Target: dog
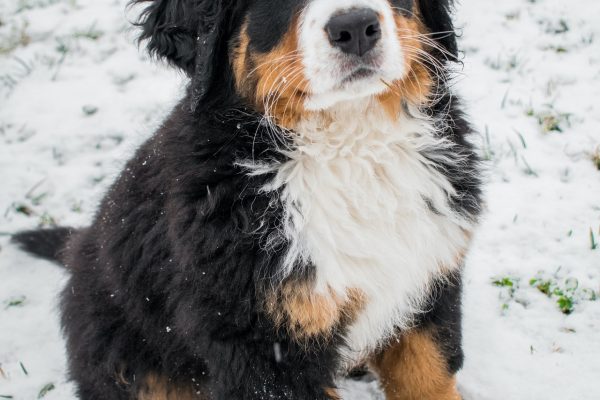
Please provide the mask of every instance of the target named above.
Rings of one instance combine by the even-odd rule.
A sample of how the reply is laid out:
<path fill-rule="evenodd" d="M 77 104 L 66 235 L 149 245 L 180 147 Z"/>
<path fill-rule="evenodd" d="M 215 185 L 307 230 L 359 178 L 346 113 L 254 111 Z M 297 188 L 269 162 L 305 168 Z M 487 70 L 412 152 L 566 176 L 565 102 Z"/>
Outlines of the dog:
<path fill-rule="evenodd" d="M 13 240 L 33 254 L 65 264 L 71 274 L 61 298 L 62 325 L 66 336 L 70 375 L 82 400 L 255 400 L 278 399 L 311 400 L 340 399 L 336 382 L 355 368 L 365 366 L 378 378 L 387 400 L 460 400 L 454 376 L 464 362 L 461 346 L 461 268 L 482 208 L 480 161 L 470 136 L 473 132 L 450 85 L 459 54 L 451 16 L 452 0 L 133 0 L 144 9 L 137 24 L 150 53 L 186 73 L 190 83 L 183 98 L 155 134 L 136 152 L 104 198 L 90 227 L 21 232 Z"/>

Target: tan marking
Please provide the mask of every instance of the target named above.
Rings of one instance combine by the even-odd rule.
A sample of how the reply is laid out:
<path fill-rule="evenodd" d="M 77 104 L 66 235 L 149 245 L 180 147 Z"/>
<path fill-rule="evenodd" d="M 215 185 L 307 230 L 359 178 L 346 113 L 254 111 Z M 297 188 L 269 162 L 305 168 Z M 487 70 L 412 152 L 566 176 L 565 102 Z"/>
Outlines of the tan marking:
<path fill-rule="evenodd" d="M 371 365 L 379 375 L 381 384 L 385 392 L 387 400 L 460 400 L 461 398 L 456 388 L 455 377 L 450 374 L 445 360 L 431 336 L 428 332 L 420 331 L 413 331 L 405 334 L 380 353 L 372 360 Z"/>
<path fill-rule="evenodd" d="M 267 53 L 252 52 L 249 42 L 246 24 L 242 29 L 239 42 L 235 49 L 232 62 L 236 79 L 236 86 L 239 93 L 253 104 L 260 111 L 274 118 L 274 122 L 283 127 L 290 128 L 304 115 L 304 100 L 309 84 L 305 76 L 304 70 L 298 44 L 298 17 L 296 16 L 290 26 L 288 31 L 275 48 Z"/>
<path fill-rule="evenodd" d="M 431 73 L 422 61 L 426 48 L 418 36 L 428 33 L 423 24 L 415 17 L 409 18 L 396 14 L 395 19 L 398 37 L 405 55 L 404 60 L 406 72 L 404 79 L 388 82 L 383 82 L 391 89 L 378 96 L 379 101 L 390 117 L 397 118 L 400 114 L 403 100 L 418 105 L 425 104 L 430 98 L 431 91 L 433 84 Z"/>
<path fill-rule="evenodd" d="M 325 394 L 332 400 L 342 400 L 342 399 L 339 395 L 336 390 L 332 388 L 329 388 L 325 390 Z"/>
<path fill-rule="evenodd" d="M 236 87 L 240 94 L 251 93 L 251 81 L 247 76 L 248 61 L 249 39 L 247 32 L 247 21 L 242 27 L 237 45 L 231 50 L 231 62 L 236 80 Z"/>
<path fill-rule="evenodd" d="M 241 96 L 245 97 L 258 110 L 272 117 L 276 124 L 284 128 L 293 129 L 299 121 L 311 113 L 304 108 L 304 101 L 309 91 L 309 83 L 306 78 L 299 48 L 298 31 L 299 16 L 295 16 L 287 32 L 277 46 L 267 53 L 259 53 L 252 51 L 247 32 L 247 22 L 242 28 L 238 42 L 232 50 L 232 63 L 236 80 L 236 87 Z M 406 73 L 403 79 L 385 83 L 389 89 L 376 97 L 387 114 L 392 118 L 398 118 L 404 101 L 419 105 L 425 104 L 431 100 L 431 92 L 434 81 L 432 67 L 424 65 L 423 58 L 429 49 L 430 44 L 422 42 L 430 39 L 419 39 L 418 35 L 425 35 L 429 32 L 419 19 L 418 7 L 414 7 L 414 14 L 410 17 L 394 15 L 399 40 L 405 53 L 405 63 Z"/>
<path fill-rule="evenodd" d="M 138 394 L 137 400 L 210 400 L 207 395 L 195 391 L 193 385 L 185 386 L 176 386 L 165 377 L 153 374 L 147 376 Z"/>
<path fill-rule="evenodd" d="M 313 289 L 309 283 L 294 283 L 286 283 L 277 291 L 268 297 L 266 307 L 267 312 L 273 319 L 274 323 L 278 326 L 285 325 L 291 335 L 299 340 L 313 338 L 320 336 L 327 338 L 333 332 L 333 328 L 344 320 L 353 320 L 365 302 L 364 295 L 359 291 L 354 289 L 348 290 L 346 298 L 337 295 L 331 291 L 325 294 L 315 293 Z"/>

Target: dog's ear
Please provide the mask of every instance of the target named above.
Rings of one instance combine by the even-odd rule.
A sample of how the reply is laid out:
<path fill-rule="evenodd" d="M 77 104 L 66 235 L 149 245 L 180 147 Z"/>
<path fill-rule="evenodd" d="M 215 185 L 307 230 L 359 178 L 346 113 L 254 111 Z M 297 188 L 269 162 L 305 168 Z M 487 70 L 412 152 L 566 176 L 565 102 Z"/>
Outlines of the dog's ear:
<path fill-rule="evenodd" d="M 456 39 L 456 35 L 452 20 L 452 15 L 453 0 L 418 0 L 419 11 L 425 24 L 431 33 L 433 38 L 443 49 L 443 51 L 439 51 L 440 55 L 452 61 L 458 61 L 458 49 Z"/>
<path fill-rule="evenodd" d="M 146 41 L 148 50 L 152 55 L 165 60 L 184 71 L 192 78 L 193 86 L 194 107 L 206 94 L 210 88 L 213 79 L 215 59 L 218 52 L 219 40 L 222 34 L 220 30 L 224 17 L 223 0 L 132 0 L 131 4 L 148 4 L 142 13 L 137 24 L 141 28 L 140 41 Z"/>

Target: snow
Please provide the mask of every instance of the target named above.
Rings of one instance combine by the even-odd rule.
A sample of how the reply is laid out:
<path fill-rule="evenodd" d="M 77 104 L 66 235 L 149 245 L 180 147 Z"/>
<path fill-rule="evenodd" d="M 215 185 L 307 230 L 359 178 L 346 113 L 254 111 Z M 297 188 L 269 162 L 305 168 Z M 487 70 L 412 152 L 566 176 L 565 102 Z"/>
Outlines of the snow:
<path fill-rule="evenodd" d="M 455 86 L 481 136 L 479 140 L 487 159 L 487 210 L 466 264 L 464 302 L 466 363 L 457 380 L 465 400 L 600 399 L 600 301 L 590 300 L 592 292 L 600 298 L 600 248 L 593 250 L 590 231 L 600 243 L 600 173 L 592 158 L 600 156 L 600 29 L 600 1 L 567 2 L 559 0 L 462 0 L 456 16 L 466 57 Z M 0 244 L 0 395 L 22 400 L 33 399 L 50 383 L 54 385 L 44 399 L 74 399 L 73 386 L 65 378 L 65 352 L 58 321 L 57 296 L 67 276 L 60 268 L 21 253 L 8 242 L 8 233 L 54 222 L 64 225 L 83 225 L 88 223 L 102 194 L 136 146 L 149 136 L 181 95 L 185 79 L 176 72 L 152 62 L 134 44 L 135 32 L 129 27 L 136 10 L 126 10 L 125 0 L 16 0 L 0 3 Z M 568 316 L 559 309 L 556 294 L 550 298 L 528 282 L 539 275 L 564 288 L 575 286 L 573 312 Z M 376 383 L 346 382 L 343 391 L 345 400 L 381 399 Z M 491 282 L 503 279 L 514 287 L 497 287 Z"/>

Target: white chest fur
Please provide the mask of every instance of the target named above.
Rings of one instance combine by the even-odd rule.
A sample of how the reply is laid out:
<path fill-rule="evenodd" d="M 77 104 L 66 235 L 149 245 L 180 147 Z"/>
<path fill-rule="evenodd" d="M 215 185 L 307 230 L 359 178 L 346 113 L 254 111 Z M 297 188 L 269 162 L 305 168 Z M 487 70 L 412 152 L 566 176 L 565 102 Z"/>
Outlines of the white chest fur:
<path fill-rule="evenodd" d="M 284 274 L 288 274 L 299 263 L 312 263 L 316 268 L 316 291 L 326 295 L 333 291 L 339 296 L 345 296 L 348 289 L 359 289 L 365 295 L 366 304 L 347 333 L 348 348 L 344 352 L 351 362 L 359 359 L 393 333 L 395 327 L 408 327 L 414 314 L 419 311 L 429 287 L 441 273 L 457 268 L 457 259 L 468 243 L 464 231 L 469 228 L 469 222 L 455 213 L 447 202 L 454 189 L 444 176 L 434 168 L 434 162 L 424 157 L 422 153 L 435 154 L 436 149 L 448 148 L 449 143 L 433 138 L 431 124 L 428 120 L 404 117 L 394 122 L 377 109 L 354 108 L 345 104 L 342 109 L 304 121 L 297 128 L 296 148 L 289 154 L 290 161 L 278 166 L 276 178 L 266 190 L 281 190 L 286 213 L 282 233 L 291 245 L 283 267 Z"/>

